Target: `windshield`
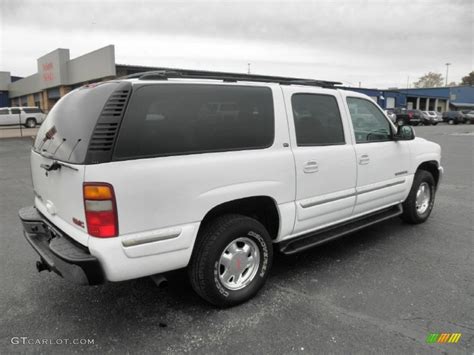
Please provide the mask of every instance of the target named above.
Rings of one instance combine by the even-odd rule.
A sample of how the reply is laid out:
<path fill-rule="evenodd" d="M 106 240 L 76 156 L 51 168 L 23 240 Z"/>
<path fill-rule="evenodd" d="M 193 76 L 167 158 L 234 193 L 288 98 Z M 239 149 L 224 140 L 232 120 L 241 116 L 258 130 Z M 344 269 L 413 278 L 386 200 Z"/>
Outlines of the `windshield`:
<path fill-rule="evenodd" d="M 99 116 L 107 100 L 119 83 L 115 82 L 109 82 L 79 88 L 69 93 L 59 100 L 48 114 L 46 119 L 39 130 L 34 145 L 34 150 L 44 156 L 58 160 L 71 163 L 80 164 L 84 162 L 91 136 Z"/>

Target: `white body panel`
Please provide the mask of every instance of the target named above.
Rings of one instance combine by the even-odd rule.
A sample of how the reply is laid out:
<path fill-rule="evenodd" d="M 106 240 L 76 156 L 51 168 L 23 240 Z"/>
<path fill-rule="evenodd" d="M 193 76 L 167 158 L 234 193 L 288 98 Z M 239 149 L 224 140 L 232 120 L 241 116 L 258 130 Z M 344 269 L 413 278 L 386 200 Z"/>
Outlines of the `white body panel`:
<path fill-rule="evenodd" d="M 282 86 L 275 84 L 250 83 L 250 85 L 270 87 L 273 93 L 275 120 L 275 137 L 271 147 L 262 149 L 185 155 L 118 161 L 92 165 L 74 165 L 75 170 L 64 168 L 46 175 L 40 164 L 52 161 L 32 152 L 33 183 L 37 196 L 35 206 L 55 225 L 81 244 L 88 246 L 91 253 L 101 262 L 108 280 L 117 281 L 141 277 L 184 267 L 188 264 L 199 229 L 200 223 L 209 211 L 220 204 L 247 197 L 268 196 L 274 201 L 279 213 L 279 230 L 274 242 L 288 239 L 402 202 L 409 193 L 415 171 L 420 164 L 427 161 L 440 161 L 440 149 L 438 145 L 424 140 L 356 144 L 345 96 L 350 93 L 343 91 L 302 86 Z M 338 104 L 344 130 L 345 144 L 330 146 L 297 147 L 290 96 L 295 93 L 318 93 L 335 96 Z M 114 187 L 118 217 L 119 237 L 104 239 L 89 237 L 85 229 L 73 223 L 72 218 L 85 221 L 82 191 L 82 182 L 106 182 Z M 305 171 L 305 163 L 315 161 L 318 167 L 313 171 Z M 361 155 L 369 155 L 370 164 L 359 164 Z M 51 201 L 56 209 L 55 214 L 48 210 L 46 201 Z M 368 97 L 351 92 L 351 96 Z"/>
<path fill-rule="evenodd" d="M 57 170 L 47 172 L 41 165 L 50 165 L 53 161 L 32 151 L 31 156 L 31 167 L 33 184 L 35 195 L 35 206 L 43 215 L 59 228 L 74 239 L 84 245 L 88 244 L 89 237 L 86 228 L 73 223 L 73 217 L 84 222 L 85 217 L 82 187 L 83 186 L 85 166 L 68 164 L 76 170 L 64 167 Z"/>
<path fill-rule="evenodd" d="M 330 224 L 351 216 L 355 201 L 356 168 L 354 151 L 350 129 L 343 111 L 341 113 L 346 145 L 310 146 L 297 146 L 295 127 L 292 110 L 288 110 L 289 129 L 296 170 L 296 195 L 295 199 L 296 209 L 296 220 L 293 235 L 312 229 L 319 225 Z M 333 96 L 336 100 L 339 107 L 344 107 L 341 97 L 337 91 L 329 89 L 302 87 L 290 87 L 284 89 L 286 107 L 292 108 L 292 94 L 319 94 Z"/>

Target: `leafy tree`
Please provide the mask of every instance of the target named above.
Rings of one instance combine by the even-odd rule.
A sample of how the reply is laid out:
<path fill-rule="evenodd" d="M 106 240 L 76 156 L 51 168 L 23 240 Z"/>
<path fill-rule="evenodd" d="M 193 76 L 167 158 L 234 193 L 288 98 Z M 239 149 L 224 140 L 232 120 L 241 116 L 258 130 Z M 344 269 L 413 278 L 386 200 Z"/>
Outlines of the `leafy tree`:
<path fill-rule="evenodd" d="M 430 72 L 420 77 L 418 81 L 413 84 L 417 88 L 421 88 L 438 87 L 443 86 L 443 78 L 442 74 L 438 73 Z"/>
<path fill-rule="evenodd" d="M 454 82 L 450 82 L 448 85 L 449 87 L 453 86 L 457 86 L 457 83 L 453 81 Z"/>
<path fill-rule="evenodd" d="M 469 74 L 462 78 L 461 85 L 474 85 L 474 71 L 473 71 L 469 73 Z"/>

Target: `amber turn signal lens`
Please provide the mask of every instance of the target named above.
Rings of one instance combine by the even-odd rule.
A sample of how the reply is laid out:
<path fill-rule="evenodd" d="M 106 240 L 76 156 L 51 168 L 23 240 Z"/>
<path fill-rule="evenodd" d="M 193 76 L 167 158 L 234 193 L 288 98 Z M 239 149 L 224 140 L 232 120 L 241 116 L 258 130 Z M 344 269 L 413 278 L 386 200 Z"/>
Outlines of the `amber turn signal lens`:
<path fill-rule="evenodd" d="M 113 195 L 112 191 L 110 187 L 105 185 L 88 185 L 84 186 L 84 199 L 89 200 L 107 200 L 112 199 Z"/>

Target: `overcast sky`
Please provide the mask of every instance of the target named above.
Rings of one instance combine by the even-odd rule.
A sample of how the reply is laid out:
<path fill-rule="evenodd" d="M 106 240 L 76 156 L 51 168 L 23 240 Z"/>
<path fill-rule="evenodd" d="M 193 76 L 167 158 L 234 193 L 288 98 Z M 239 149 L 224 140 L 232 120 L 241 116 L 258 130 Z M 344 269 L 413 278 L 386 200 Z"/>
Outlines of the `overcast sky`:
<path fill-rule="evenodd" d="M 407 77 L 412 82 L 429 70 L 445 74 L 447 62 L 451 62 L 449 80 L 459 82 L 462 76 L 473 70 L 473 0 L 396 0 L 392 1 L 358 0 L 322 1 L 144 1 L 81 1 L 0 0 L 0 71 L 9 71 L 14 75 L 26 76 L 36 72 L 36 59 L 58 47 L 70 49 L 71 59 L 108 44 L 115 44 L 116 63 L 245 72 L 250 61 L 252 73 L 296 76 L 341 81 L 345 84 L 357 86 L 360 81 L 364 87 L 406 87 Z"/>

